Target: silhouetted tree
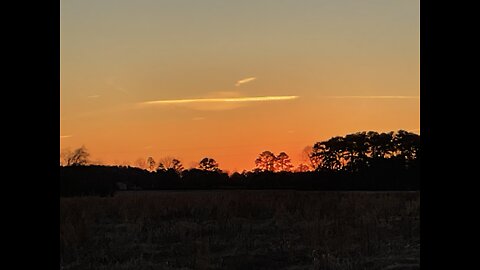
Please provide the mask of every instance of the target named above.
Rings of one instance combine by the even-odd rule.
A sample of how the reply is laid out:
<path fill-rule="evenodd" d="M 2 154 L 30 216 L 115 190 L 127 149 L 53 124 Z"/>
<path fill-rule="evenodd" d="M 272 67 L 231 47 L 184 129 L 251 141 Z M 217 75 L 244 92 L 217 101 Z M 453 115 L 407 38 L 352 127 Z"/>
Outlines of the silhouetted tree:
<path fill-rule="evenodd" d="M 327 141 L 315 143 L 312 150 L 312 158 L 319 160 L 316 170 L 340 170 L 344 164 L 344 160 L 343 156 L 344 152 L 341 148 L 341 145 L 344 139 L 341 137 L 334 137 Z"/>
<path fill-rule="evenodd" d="M 162 160 L 159 164 L 157 171 L 166 171 L 171 170 L 175 172 L 179 175 L 184 171 L 184 168 L 180 160 L 170 157 L 166 157 L 161 159 Z"/>
<path fill-rule="evenodd" d="M 173 161 L 175 158 L 168 156 L 167 157 L 163 157 L 158 160 L 158 168 L 156 168 L 162 170 L 166 170 L 173 167 Z"/>
<path fill-rule="evenodd" d="M 181 173 L 184 169 L 184 168 L 180 160 L 176 159 L 173 159 L 172 162 L 172 167 L 170 167 L 178 173 Z"/>
<path fill-rule="evenodd" d="M 318 157 L 321 161 L 316 170 L 344 170 L 354 172 L 359 171 L 372 166 L 397 166 L 404 167 L 415 163 L 419 154 L 420 148 L 420 136 L 403 130 L 400 130 L 396 133 L 391 132 L 380 134 L 372 131 L 368 132 L 360 132 L 346 135 L 345 137 L 335 137 L 323 142 L 318 142 L 313 146 L 312 157 Z M 386 162 L 390 159 L 394 159 L 396 163 Z"/>
<path fill-rule="evenodd" d="M 272 152 L 268 151 L 263 151 L 255 161 L 256 167 L 257 170 L 262 171 L 272 171 L 272 173 L 275 169 L 275 164 L 276 158 L 274 154 Z"/>
<path fill-rule="evenodd" d="M 90 155 L 87 150 L 85 146 L 81 146 L 80 148 L 76 149 L 72 152 L 70 150 L 66 150 L 62 152 L 61 156 L 63 160 L 63 165 L 68 166 L 73 166 L 86 165 L 88 162 L 88 158 Z"/>
<path fill-rule="evenodd" d="M 360 132 L 358 133 L 346 135 L 343 141 L 339 146 L 343 158 L 345 162 L 344 167 L 346 170 L 353 171 L 357 171 L 367 166 L 367 154 L 369 153 L 370 145 L 369 139 L 366 132 Z"/>
<path fill-rule="evenodd" d="M 395 149 L 393 143 L 393 136 L 394 132 L 384 133 L 379 133 L 370 131 L 366 134 L 370 143 L 369 156 L 374 159 L 378 159 L 389 158 L 393 156 Z"/>
<path fill-rule="evenodd" d="M 147 165 L 149 170 L 152 171 L 155 169 L 156 162 L 155 161 L 153 157 L 148 157 L 147 160 Z"/>
<path fill-rule="evenodd" d="M 420 135 L 401 130 L 395 133 L 359 132 L 315 143 L 311 150 L 311 155 L 317 165 L 314 171 L 309 170 L 309 166 L 304 163 L 299 164 L 294 173 L 282 171 L 291 169 L 291 163 L 286 153 L 280 153 L 277 157 L 270 151 L 263 151 L 255 161 L 256 168 L 251 172 L 233 173 L 230 177 L 218 169 L 218 164 L 211 157 L 200 160 L 199 169 L 184 170 L 180 160 L 170 158 L 165 164 L 160 162 L 156 173 L 151 173 L 143 169 L 126 166 L 71 166 L 92 163 L 88 159 L 88 153 L 84 146 L 72 152 L 66 151 L 62 152 L 62 164 L 67 165 L 60 167 L 60 184 L 61 196 L 112 195 L 119 185 L 131 190 L 235 188 L 254 188 L 267 189 L 286 188 L 322 190 L 418 190 L 420 179 L 419 173 L 420 145 Z M 146 167 L 151 169 L 156 163 L 150 156 Z"/>
<path fill-rule="evenodd" d="M 417 156 L 420 146 L 420 137 L 413 133 L 408 132 L 404 130 L 399 130 L 395 135 L 393 139 L 393 143 L 395 150 L 395 156 L 406 161 L 414 160 Z"/>
<path fill-rule="evenodd" d="M 275 159 L 275 171 L 292 171 L 293 166 L 291 163 L 290 157 L 284 152 L 281 152 Z"/>
<path fill-rule="evenodd" d="M 214 159 L 205 157 L 199 163 L 199 169 L 207 171 L 219 171 L 219 166 L 217 162 Z"/>

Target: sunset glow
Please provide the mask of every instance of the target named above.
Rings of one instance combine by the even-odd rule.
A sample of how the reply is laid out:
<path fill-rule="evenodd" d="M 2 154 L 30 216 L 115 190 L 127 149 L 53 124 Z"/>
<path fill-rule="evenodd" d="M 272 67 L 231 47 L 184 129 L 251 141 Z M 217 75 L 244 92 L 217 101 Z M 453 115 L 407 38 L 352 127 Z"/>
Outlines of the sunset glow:
<path fill-rule="evenodd" d="M 60 149 L 74 149 L 84 145 L 89 151 L 91 160 L 100 164 L 133 164 L 140 158 L 152 157 L 157 160 L 169 156 L 181 160 L 185 168 L 194 167 L 205 157 L 215 158 L 221 169 L 232 172 L 252 169 L 259 154 L 267 149 L 274 153 L 287 152 L 295 166 L 302 162 L 302 150 L 318 141 L 361 131 L 389 131 L 403 129 L 419 133 L 420 124 L 419 49 L 419 1 L 358 1 L 354 0 L 250 1 L 194 1 L 61 0 Z"/>

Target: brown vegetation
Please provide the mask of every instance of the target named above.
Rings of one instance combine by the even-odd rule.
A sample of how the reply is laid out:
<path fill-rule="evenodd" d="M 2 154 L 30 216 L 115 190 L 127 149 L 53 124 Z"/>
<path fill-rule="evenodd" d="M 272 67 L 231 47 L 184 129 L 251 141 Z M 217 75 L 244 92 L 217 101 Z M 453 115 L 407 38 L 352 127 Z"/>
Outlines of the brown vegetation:
<path fill-rule="evenodd" d="M 336 192 L 246 191 L 218 191 L 192 192 L 182 191 L 122 192 L 113 197 L 94 197 L 60 198 L 60 253 L 62 269 L 386 269 L 402 267 L 418 270 L 419 256 L 419 192 Z"/>

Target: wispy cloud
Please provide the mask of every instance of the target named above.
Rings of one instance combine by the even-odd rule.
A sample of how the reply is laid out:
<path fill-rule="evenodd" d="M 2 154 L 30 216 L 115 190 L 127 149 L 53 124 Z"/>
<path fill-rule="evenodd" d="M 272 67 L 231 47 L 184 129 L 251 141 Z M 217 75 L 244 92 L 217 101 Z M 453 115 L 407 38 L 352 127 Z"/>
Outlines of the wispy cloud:
<path fill-rule="evenodd" d="M 325 96 L 325 98 L 345 99 L 418 99 L 421 97 L 417 96 Z"/>
<path fill-rule="evenodd" d="M 208 98 L 186 99 L 163 100 L 159 100 L 143 102 L 140 104 L 147 105 L 153 105 L 158 104 L 156 105 L 167 104 L 175 104 L 198 103 L 225 103 L 234 102 L 232 103 L 241 102 L 251 102 L 272 101 L 291 100 L 299 98 L 297 96 L 258 96 L 256 97 L 246 97 L 224 98 Z"/>
<path fill-rule="evenodd" d="M 267 96 L 245 97 L 232 96 L 228 97 L 215 95 L 217 96 L 212 97 L 185 99 L 159 100 L 149 101 L 138 103 L 139 108 L 147 106 L 180 106 L 195 110 L 206 111 L 215 111 L 230 110 L 248 106 L 254 103 L 264 102 L 283 101 L 291 100 L 299 98 L 297 96 Z"/>
<path fill-rule="evenodd" d="M 61 135 L 60 137 L 61 139 L 68 138 L 72 137 L 72 135 L 62 135 L 64 136 Z"/>
<path fill-rule="evenodd" d="M 250 78 L 245 78 L 240 80 L 236 82 L 235 86 L 237 86 L 237 87 L 243 84 L 250 82 L 257 79 L 255 78 L 257 77 L 248 77 Z"/>
<path fill-rule="evenodd" d="M 156 100 L 141 102 L 120 104 L 114 107 L 104 108 L 92 111 L 83 112 L 75 115 L 76 118 L 97 117 L 113 113 L 118 113 L 133 110 L 145 109 L 147 107 L 156 107 L 156 106 L 168 108 L 168 106 L 185 108 L 202 111 L 215 111 L 230 110 L 243 107 L 248 106 L 254 103 L 284 101 L 293 100 L 299 98 L 299 96 L 267 96 L 245 97 L 231 96 L 239 93 L 233 92 L 215 92 L 210 95 L 214 97 L 208 97 L 185 99 L 174 99 Z M 201 116 L 193 117 L 192 120 L 199 121 L 206 119 Z M 223 93 L 221 95 L 217 93 Z"/>

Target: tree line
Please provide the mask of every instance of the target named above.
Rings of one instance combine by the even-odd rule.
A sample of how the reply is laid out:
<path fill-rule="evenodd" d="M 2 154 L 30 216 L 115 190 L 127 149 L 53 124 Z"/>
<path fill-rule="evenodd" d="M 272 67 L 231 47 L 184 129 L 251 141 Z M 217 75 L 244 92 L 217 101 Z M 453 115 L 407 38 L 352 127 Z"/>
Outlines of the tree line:
<path fill-rule="evenodd" d="M 418 190 L 420 182 L 419 164 L 420 160 L 420 136 L 403 130 L 395 132 L 381 133 L 372 131 L 355 133 L 344 136 L 333 137 L 328 140 L 314 143 L 306 152 L 306 162 L 294 167 L 287 153 L 282 152 L 277 155 L 270 151 L 264 151 L 254 160 L 255 168 L 250 171 L 236 172 L 230 175 L 222 171 L 214 158 L 206 157 L 200 160 L 196 168 L 185 169 L 180 160 L 168 156 L 156 162 L 152 157 L 148 157 L 144 163 L 139 160 L 138 167 L 89 165 L 89 154 L 84 146 L 74 151 L 66 151 L 61 154 L 60 179 L 61 196 L 94 195 L 112 195 L 116 190 L 209 189 L 247 188 L 262 189 L 277 188 L 331 190 Z"/>

